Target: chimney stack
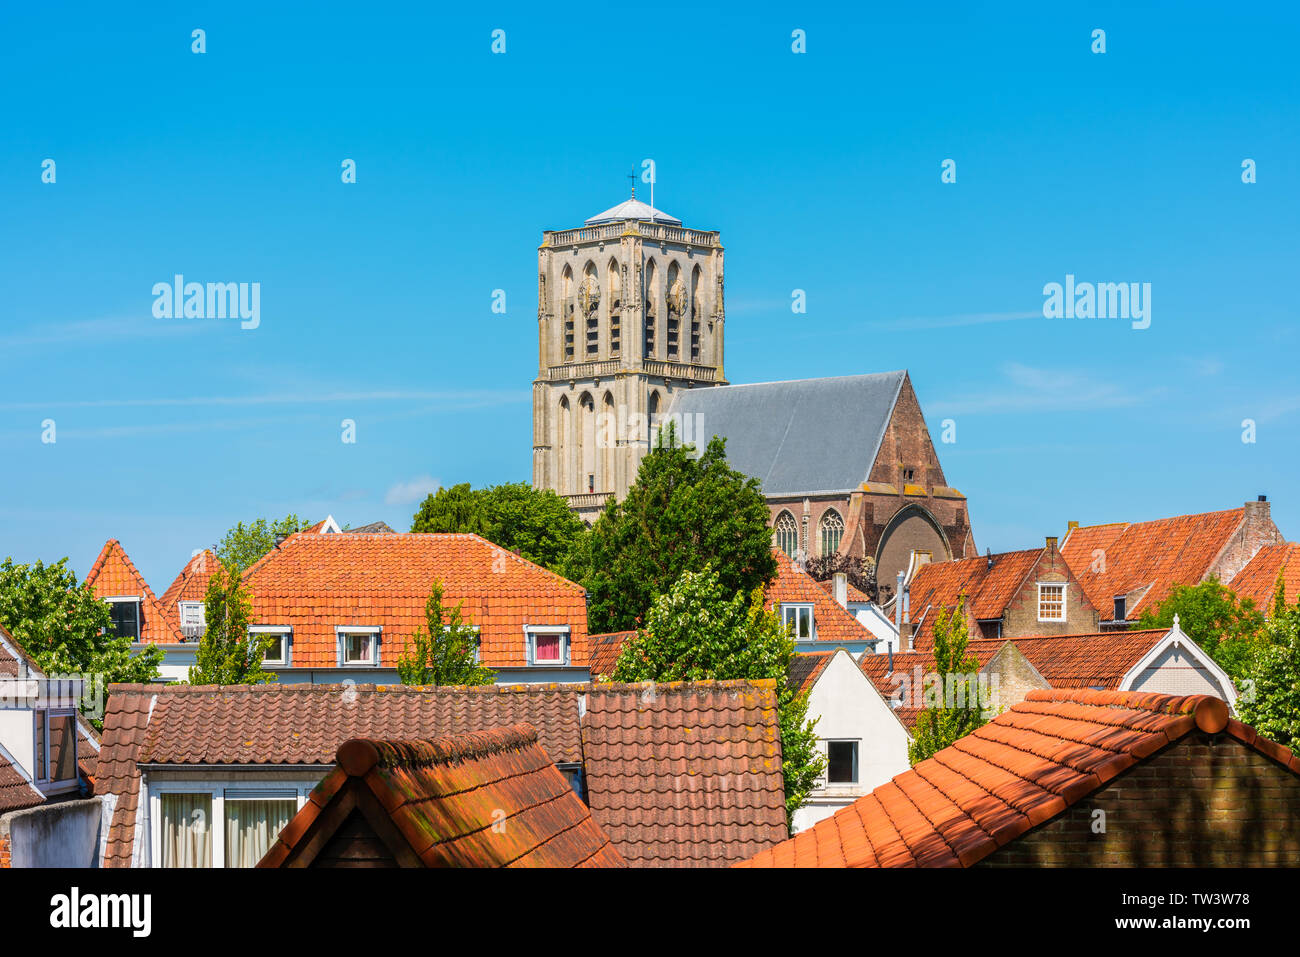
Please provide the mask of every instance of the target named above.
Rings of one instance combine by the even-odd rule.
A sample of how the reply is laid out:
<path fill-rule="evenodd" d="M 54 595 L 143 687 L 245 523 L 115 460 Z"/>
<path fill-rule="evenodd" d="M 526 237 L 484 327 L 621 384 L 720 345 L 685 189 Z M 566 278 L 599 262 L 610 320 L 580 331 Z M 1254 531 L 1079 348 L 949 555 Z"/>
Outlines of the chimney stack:
<path fill-rule="evenodd" d="M 847 609 L 848 594 L 847 591 L 847 574 L 843 572 L 835 572 L 832 577 L 832 592 L 834 600 L 842 607 Z"/>
<path fill-rule="evenodd" d="M 1054 552 L 1058 550 L 1058 536 L 1046 536 L 1046 544 L 1045 546 L 1048 551 Z"/>

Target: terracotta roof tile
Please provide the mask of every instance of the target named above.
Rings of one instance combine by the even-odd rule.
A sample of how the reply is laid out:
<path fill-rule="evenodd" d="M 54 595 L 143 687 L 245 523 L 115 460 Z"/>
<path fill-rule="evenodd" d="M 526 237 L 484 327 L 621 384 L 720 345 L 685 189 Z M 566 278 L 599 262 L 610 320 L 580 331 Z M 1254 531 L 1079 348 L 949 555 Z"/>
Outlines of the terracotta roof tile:
<path fill-rule="evenodd" d="M 527 664 L 524 624 L 569 626 L 572 667 L 588 666 L 585 593 L 582 587 L 475 535 L 395 533 L 325 534 L 301 532 L 291 536 L 243 574 L 252 596 L 254 620 L 259 624 L 292 626 L 292 666 L 297 667 L 337 667 L 336 625 L 380 626 L 383 630 L 380 645 L 380 665 L 392 668 L 416 629 L 425 626 L 424 606 L 435 578 L 443 583 L 445 607 L 462 602 L 465 619 L 479 628 L 481 661 L 490 668 L 522 667 Z"/>
<path fill-rule="evenodd" d="M 1218 698 L 1085 690 L 1031 691 L 1026 700 L 850 805 L 788 840 L 745 861 L 742 866 L 791 867 L 971 866 L 1017 837 L 1060 814 L 1124 771 L 1193 731 L 1226 732 L 1300 774 L 1300 763 L 1290 751 L 1258 737 L 1253 730 L 1229 719 L 1227 705 Z"/>
<path fill-rule="evenodd" d="M 1060 547 L 1062 554 L 1092 604 L 1106 616 L 1116 596 L 1140 593 L 1126 607 L 1127 619 L 1136 620 L 1144 610 L 1166 598 L 1175 584 L 1194 585 L 1206 579 L 1223 549 L 1244 522 L 1245 508 L 1186 515 L 1153 521 L 1073 528 Z M 1096 560 L 1104 554 L 1104 562 Z"/>
<path fill-rule="evenodd" d="M 217 557 L 211 550 L 203 550 L 190 559 L 159 600 L 163 610 L 176 619 L 175 607 L 179 601 L 203 601 L 206 595 L 207 584 L 219 564 Z M 180 621 L 176 618 L 178 628 Z"/>
<path fill-rule="evenodd" d="M 909 586 L 911 617 L 920 621 L 914 638 L 917 649 L 928 647 L 933 641 L 933 627 L 940 609 L 954 610 L 964 592 L 970 613 L 977 619 L 996 619 L 1002 617 L 1007 605 L 1043 554 L 1042 548 L 924 564 L 917 570 Z"/>
<path fill-rule="evenodd" d="M 329 815 L 330 806 L 347 798 L 377 806 L 394 825 L 388 839 L 406 842 L 400 862 L 427 867 L 618 867 L 626 865 L 584 805 L 538 743 L 537 731 L 526 724 L 424 740 L 351 739 L 338 746 L 334 767 L 270 849 L 258 867 L 309 866 L 314 857 L 312 841 L 324 841 L 342 823 Z"/>
<path fill-rule="evenodd" d="M 623 632 L 609 633 L 589 636 L 589 669 L 592 677 L 605 676 L 612 674 L 625 642 L 634 637 L 638 633 L 632 630 Z"/>
<path fill-rule="evenodd" d="M 1262 547 L 1251 560 L 1230 582 L 1230 587 L 1240 599 L 1251 598 L 1258 609 L 1266 614 L 1270 614 L 1275 588 L 1280 573 L 1284 584 L 1284 593 L 1287 604 L 1293 605 L 1300 600 L 1300 545 L 1291 541 Z"/>
<path fill-rule="evenodd" d="M 592 686 L 582 731 L 587 783 L 592 814 L 630 864 L 642 866 L 715 866 L 743 859 L 787 835 L 775 681 L 761 681 Z"/>
<path fill-rule="evenodd" d="M 875 641 L 874 636 L 852 615 L 832 598 L 828 591 L 801 569 L 797 568 L 788 556 L 778 548 L 773 548 L 772 553 L 777 562 L 777 575 L 766 589 L 765 598 L 768 607 L 774 609 L 781 603 L 811 603 L 814 607 L 813 612 L 816 640 L 832 643 Z"/>
<path fill-rule="evenodd" d="M 808 693 L 834 655 L 832 651 L 824 652 L 800 653 L 793 656 L 788 673 L 790 683 L 802 693 Z"/>
<path fill-rule="evenodd" d="M 45 802 L 44 796 L 36 787 L 9 753 L 0 745 L 0 814 L 35 807 Z"/>
<path fill-rule="evenodd" d="M 154 643 L 180 643 L 182 639 L 178 625 L 173 623 L 148 584 L 138 571 L 118 540 L 110 539 L 106 543 L 84 580 L 98 598 L 122 596 L 141 596 L 141 618 L 140 641 Z"/>
<path fill-rule="evenodd" d="M 870 603 L 870 598 L 862 591 L 850 582 L 846 582 L 846 595 L 848 601 L 853 602 Z M 833 598 L 833 588 L 834 584 L 832 579 L 816 581 L 816 584 L 824 590 Z"/>

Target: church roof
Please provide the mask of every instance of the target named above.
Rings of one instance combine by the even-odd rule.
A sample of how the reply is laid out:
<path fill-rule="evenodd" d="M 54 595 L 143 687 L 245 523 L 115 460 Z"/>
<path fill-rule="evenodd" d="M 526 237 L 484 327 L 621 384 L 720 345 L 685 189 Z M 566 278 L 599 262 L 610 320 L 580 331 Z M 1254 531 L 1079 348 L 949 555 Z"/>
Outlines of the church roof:
<path fill-rule="evenodd" d="M 678 392 L 668 412 L 675 416 L 697 415 L 701 418 L 681 421 L 677 429 L 702 448 L 713 435 L 724 437 L 730 466 L 759 480 L 765 495 L 774 496 L 841 492 L 857 489 L 868 478 L 907 372 L 895 372 L 702 388 Z"/>
<path fill-rule="evenodd" d="M 632 197 L 605 211 L 585 220 L 584 225 L 595 225 L 628 220 L 649 221 L 680 226 L 682 221 Z"/>

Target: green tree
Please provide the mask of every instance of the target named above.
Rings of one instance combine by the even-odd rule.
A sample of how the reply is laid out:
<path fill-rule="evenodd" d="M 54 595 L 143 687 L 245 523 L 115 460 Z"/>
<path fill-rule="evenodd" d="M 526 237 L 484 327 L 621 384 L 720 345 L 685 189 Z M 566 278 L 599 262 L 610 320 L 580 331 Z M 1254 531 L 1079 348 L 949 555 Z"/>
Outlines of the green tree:
<path fill-rule="evenodd" d="M 962 592 L 955 611 L 940 610 L 934 626 L 934 674 L 925 678 L 924 688 L 911 688 L 909 693 L 922 699 L 924 708 L 918 716 L 913 732 L 913 741 L 909 746 L 909 762 L 916 765 L 986 723 L 987 694 L 981 695 L 978 677 L 979 663 L 967 651 L 969 639 L 964 608 L 966 597 Z"/>
<path fill-rule="evenodd" d="M 552 491 L 534 489 L 529 483 L 506 483 L 475 490 L 466 483 L 442 489 L 426 498 L 413 518 L 411 532 L 470 533 L 477 534 L 503 548 L 516 552 L 527 560 L 563 574 L 573 552 L 585 533 L 585 527 L 569 508 L 565 500 Z"/>
<path fill-rule="evenodd" d="M 266 651 L 274 640 L 273 636 L 249 633 L 252 612 L 251 600 L 238 572 L 220 564 L 210 578 L 205 596 L 205 615 L 206 627 L 196 652 L 196 665 L 189 670 L 189 683 L 193 685 L 223 685 L 268 683 L 277 680 L 275 675 L 264 670 L 262 666 Z"/>
<path fill-rule="evenodd" d="M 90 587 L 79 583 L 64 558 L 53 564 L 16 564 L 8 557 L 0 565 L 0 622 L 46 675 L 86 674 L 101 678 L 104 683 L 146 683 L 156 678 L 163 655 L 158 648 L 149 645 L 132 655 L 132 638 L 112 633 L 109 605 L 96 597 Z M 82 709 L 95 718 L 90 701 Z"/>
<path fill-rule="evenodd" d="M 724 440 L 715 436 L 698 458 L 693 447 L 679 444 L 672 425 L 658 434 L 655 447 L 642 460 L 636 481 L 622 502 L 610 500 L 595 524 L 581 556 L 585 568 L 574 570 L 589 593 L 589 627 L 592 633 L 633 630 L 643 620 L 657 596 L 665 594 L 686 571 L 699 572 L 711 564 L 726 595 L 747 594 L 768 584 L 776 574 L 776 562 L 772 555 L 768 508 L 757 481 L 732 469 L 727 463 Z"/>
<path fill-rule="evenodd" d="M 416 629 L 413 637 L 414 649 L 408 642 L 397 662 L 398 677 L 404 685 L 424 686 L 435 685 L 489 685 L 496 680 L 496 672 L 479 664 L 474 653 L 478 642 L 478 630 L 463 618 L 463 601 L 447 612 L 443 605 L 443 586 L 435 580 L 425 607 L 426 627 Z"/>
<path fill-rule="evenodd" d="M 656 600 L 649 611 L 645 628 L 625 644 L 611 677 L 618 682 L 777 679 L 778 711 L 787 816 L 803 804 L 825 764 L 816 744 L 814 723 L 807 719 L 807 697 L 789 683 L 788 675 L 795 648 L 792 638 L 775 614 L 764 608 L 762 590 L 729 593 L 714 570 L 707 564 L 701 573 L 684 572 L 667 593 Z"/>
<path fill-rule="evenodd" d="M 246 525 L 240 522 L 226 532 L 222 540 L 213 546 L 213 550 L 218 559 L 226 568 L 241 572 L 249 567 L 273 548 L 277 538 L 282 538 L 311 527 L 313 523 L 299 517 L 295 514 L 289 514 L 285 518 L 272 522 L 260 518 Z"/>
<path fill-rule="evenodd" d="M 1241 678 L 1237 680 L 1239 695 L 1236 707 L 1240 720 L 1253 727 L 1258 733 L 1294 750 L 1300 747 L 1300 603 L 1274 611 L 1268 622 L 1259 641 L 1254 644 Z"/>
<path fill-rule="evenodd" d="M 1153 608 L 1146 609 L 1133 627 L 1137 629 L 1171 628 L 1176 614 L 1182 631 L 1208 653 L 1232 678 L 1240 677 L 1253 656 L 1253 649 L 1263 629 L 1264 618 L 1251 599 L 1239 600 L 1235 593 L 1214 578 L 1195 585 L 1176 585 L 1166 597 Z"/>

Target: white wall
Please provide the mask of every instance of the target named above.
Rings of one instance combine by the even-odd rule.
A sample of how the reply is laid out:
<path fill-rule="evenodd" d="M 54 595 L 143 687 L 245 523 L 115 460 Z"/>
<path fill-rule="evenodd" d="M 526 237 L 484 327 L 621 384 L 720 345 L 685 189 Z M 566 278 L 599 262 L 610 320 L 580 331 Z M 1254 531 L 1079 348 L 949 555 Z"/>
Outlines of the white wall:
<path fill-rule="evenodd" d="M 793 830 L 801 830 L 845 807 L 909 767 L 907 755 L 908 735 L 896 716 L 847 652 L 840 649 L 828 663 L 809 694 L 809 718 L 818 718 L 815 730 L 821 751 L 825 756 L 827 739 L 859 741 L 859 781 L 854 785 L 821 785 L 811 794 L 808 802 L 794 814 Z"/>
<path fill-rule="evenodd" d="M 31 766 L 34 758 L 34 722 L 32 709 L 0 709 L 0 743 L 15 760 L 19 762 L 30 777 L 35 778 L 35 768 Z"/>

